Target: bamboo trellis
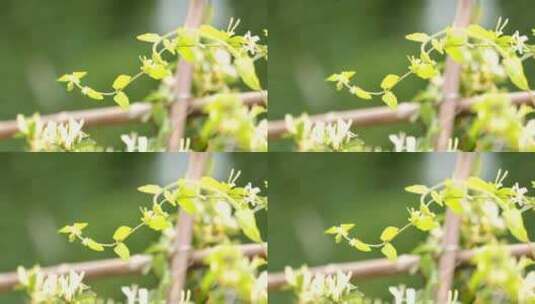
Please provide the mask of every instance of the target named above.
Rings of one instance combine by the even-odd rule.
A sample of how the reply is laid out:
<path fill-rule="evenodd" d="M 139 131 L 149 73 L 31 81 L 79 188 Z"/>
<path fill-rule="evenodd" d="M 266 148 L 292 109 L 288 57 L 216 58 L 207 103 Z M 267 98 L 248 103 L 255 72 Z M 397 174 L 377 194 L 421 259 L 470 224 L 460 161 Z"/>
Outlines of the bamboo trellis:
<path fill-rule="evenodd" d="M 459 240 L 460 218 L 448 209 L 446 215 L 441 255 L 437 257 L 438 261 L 438 281 L 435 291 L 435 302 L 439 304 L 447 303 L 448 296 L 456 267 L 469 262 L 476 250 L 459 250 L 458 245 Z M 459 89 L 461 66 L 448 57 L 444 74 L 444 84 L 442 89 L 444 98 L 439 106 L 439 119 L 440 131 L 434 143 L 435 150 L 439 152 L 447 150 L 448 142 L 452 134 L 455 117 L 460 114 L 466 114 L 477 100 L 477 98 L 463 99 L 459 97 Z M 408 121 L 418 113 L 419 105 L 413 102 L 400 103 L 398 110 L 393 111 L 387 107 L 377 107 L 368 109 L 322 114 L 310 117 L 313 122 L 334 122 L 339 119 L 352 121 L 354 126 L 368 126 L 386 124 Z M 311 273 L 320 273 L 331 274 L 338 271 L 349 272 L 353 279 L 364 279 L 381 276 L 386 276 L 408 272 L 416 268 L 419 262 L 419 257 L 414 255 L 403 255 L 395 263 L 384 259 L 378 259 L 352 263 L 336 264 L 311 268 Z M 457 10 L 453 25 L 457 27 L 465 27 L 469 25 L 476 0 L 457 0 Z M 459 153 L 453 178 L 457 180 L 464 180 L 470 176 L 473 166 L 475 153 Z M 270 139 L 280 138 L 286 131 L 285 121 L 273 121 L 269 123 L 268 132 Z M 268 289 L 278 289 L 287 284 L 283 273 L 269 273 Z M 531 244 L 516 244 L 508 246 L 513 256 L 527 255 L 533 255 Z M 527 92 L 517 92 L 508 94 L 515 105 L 532 102 L 531 94 Z"/>
<path fill-rule="evenodd" d="M 202 115 L 202 108 L 211 101 L 212 97 L 195 98 L 191 95 L 191 91 L 193 74 L 193 66 L 184 60 L 180 60 L 178 64 L 172 87 L 173 91 L 174 99 L 170 106 L 171 135 L 170 135 L 167 148 L 169 152 L 178 151 L 181 139 L 184 137 L 186 124 L 188 117 Z M 84 120 L 84 127 L 91 127 L 124 124 L 130 122 L 137 122 L 145 120 L 149 116 L 152 107 L 150 103 L 144 102 L 137 102 L 132 104 L 128 110 L 124 110 L 117 106 L 99 108 L 88 110 L 64 112 L 46 115 L 41 117 L 43 122 L 55 121 L 61 123 L 67 122 L 69 119 L 80 120 Z M 191 28 L 196 28 L 201 25 L 208 0 L 190 0 L 189 7 L 184 26 Z M 252 106 L 256 104 L 267 104 L 267 91 L 259 92 L 246 92 L 239 95 L 240 99 L 245 105 Z M 10 120 L 8 121 L 0 121 L 0 140 L 11 138 L 19 132 L 16 120 Z"/>
<path fill-rule="evenodd" d="M 177 235 L 171 258 L 171 287 L 168 294 L 168 303 L 178 303 L 185 284 L 188 268 L 201 266 L 204 258 L 209 254 L 211 249 L 193 251 L 191 247 L 193 217 L 180 210 L 176 227 Z M 203 106 L 210 101 L 210 97 L 199 99 L 191 98 L 191 91 L 193 66 L 185 61 L 180 59 L 177 67 L 174 86 L 174 101 L 171 105 L 170 118 L 173 130 L 168 142 L 168 151 L 177 151 L 184 133 L 187 119 L 189 115 L 199 115 Z M 71 271 L 84 272 L 86 278 L 91 279 L 135 273 L 139 274 L 150 265 L 151 260 L 150 256 L 142 255 L 136 255 L 126 262 L 119 259 L 92 261 L 76 264 L 65 264 L 49 267 L 42 269 L 47 274 L 54 273 L 59 274 Z M 110 125 L 142 120 L 152 110 L 149 103 L 134 103 L 129 111 L 124 111 L 117 107 L 112 107 L 82 111 L 57 113 L 43 117 L 44 121 L 54 121 L 63 122 L 71 119 L 83 119 L 87 126 L 93 126 Z M 204 174 L 210 154 L 206 153 L 189 153 L 189 164 L 186 177 L 192 179 L 199 179 Z M 207 0 L 190 0 L 188 12 L 185 23 L 186 27 L 194 28 L 199 27 L 207 4 Z M 247 244 L 239 246 L 245 256 L 267 256 L 267 244 Z M 5 273 L 0 275 L 0 292 L 11 291 L 18 283 L 17 273 Z M 249 92 L 240 95 L 241 100 L 248 105 L 266 103 L 266 92 Z M 9 138 L 18 132 L 16 121 L 0 122 L 0 139 Z"/>

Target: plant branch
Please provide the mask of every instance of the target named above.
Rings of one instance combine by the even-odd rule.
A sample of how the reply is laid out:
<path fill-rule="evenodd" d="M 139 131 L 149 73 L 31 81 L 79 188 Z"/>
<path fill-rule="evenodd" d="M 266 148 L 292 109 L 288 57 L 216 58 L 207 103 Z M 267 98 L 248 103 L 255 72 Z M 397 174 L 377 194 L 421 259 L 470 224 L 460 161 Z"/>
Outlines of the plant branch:
<path fill-rule="evenodd" d="M 414 118 L 418 113 L 420 105 L 416 102 L 404 102 L 400 103 L 397 110 L 393 110 L 386 106 L 346 111 L 333 112 L 310 116 L 311 122 L 317 122 L 322 121 L 328 123 L 336 122 L 339 119 L 352 121 L 354 127 L 367 127 L 371 126 L 407 122 Z M 277 139 L 284 135 L 287 131 L 284 119 L 269 122 L 269 139 Z M 466 98 L 462 99 L 456 103 L 456 114 L 469 114 L 472 106 L 478 102 L 481 96 Z M 531 92 L 515 92 L 508 95 L 514 105 L 528 104 L 532 103 Z"/>
<path fill-rule="evenodd" d="M 172 105 L 170 113 L 171 133 L 168 144 L 168 149 L 170 152 L 179 150 L 180 140 L 184 137 L 189 105 L 189 101 L 191 97 L 191 92 L 193 73 L 193 65 L 180 58 L 177 68 L 175 76 L 174 97 L 174 101 Z M 189 8 L 184 27 L 189 28 L 198 28 L 201 24 L 204 12 L 207 5 L 207 0 L 190 0 Z"/>
<path fill-rule="evenodd" d="M 168 303 L 178 303 L 185 284 L 186 277 L 191 251 L 191 247 L 193 232 L 193 217 L 182 209 L 180 209 L 176 226 L 176 237 L 174 247 L 175 251 L 171 259 L 171 286 L 168 295 Z M 209 153 L 189 153 L 189 163 L 186 178 L 190 180 L 197 180 L 201 178 L 205 172 L 207 167 L 210 155 Z"/>
<path fill-rule="evenodd" d="M 312 273 L 335 274 L 338 270 L 346 273 L 350 273 L 352 279 L 363 280 L 395 275 L 410 272 L 417 269 L 421 258 L 417 255 L 401 255 L 394 263 L 385 258 L 367 260 L 358 262 L 340 263 L 308 268 Z M 515 244 L 507 246 L 511 255 L 516 257 L 523 256 L 533 256 L 532 247 L 535 243 L 529 244 Z M 275 290 L 283 288 L 287 283 L 283 272 L 269 273 L 268 285 L 268 289 Z M 478 249 L 473 249 L 469 250 L 464 250 L 456 252 L 456 261 L 457 265 L 465 265 L 470 263 L 473 257 L 478 251 Z"/>
<path fill-rule="evenodd" d="M 150 267 L 152 259 L 150 255 L 134 255 L 128 261 L 124 261 L 118 258 L 84 262 L 80 263 L 68 263 L 42 268 L 43 273 L 48 274 L 55 274 L 59 275 L 66 274 L 72 271 L 79 273 L 84 272 L 84 279 L 95 279 L 107 277 L 136 274 L 140 274 L 145 270 Z M 0 293 L 4 292 L 8 292 L 15 288 L 18 283 L 18 277 L 16 272 L 0 273 Z M 239 246 L 243 254 L 248 257 L 259 256 L 267 256 L 267 244 L 246 244 Z M 193 251 L 190 258 L 190 268 L 194 268 L 204 266 L 204 259 L 212 252 L 212 248 Z"/>
<path fill-rule="evenodd" d="M 93 127 L 111 125 L 116 125 L 141 121 L 150 115 L 152 108 L 151 102 L 137 102 L 132 104 L 128 110 L 124 110 L 117 106 L 100 108 L 87 110 L 61 112 L 53 114 L 41 116 L 42 123 L 53 121 L 60 123 L 68 122 L 69 119 L 80 120 L 84 120 L 84 127 Z M 238 95 L 243 103 L 250 106 L 258 104 L 265 104 L 265 93 L 261 92 L 247 92 Z M 208 96 L 191 100 L 190 114 L 189 117 L 203 115 L 202 111 L 205 105 L 211 102 L 214 96 Z M 0 140 L 10 138 L 18 132 L 17 121 L 15 120 L 0 122 Z"/>

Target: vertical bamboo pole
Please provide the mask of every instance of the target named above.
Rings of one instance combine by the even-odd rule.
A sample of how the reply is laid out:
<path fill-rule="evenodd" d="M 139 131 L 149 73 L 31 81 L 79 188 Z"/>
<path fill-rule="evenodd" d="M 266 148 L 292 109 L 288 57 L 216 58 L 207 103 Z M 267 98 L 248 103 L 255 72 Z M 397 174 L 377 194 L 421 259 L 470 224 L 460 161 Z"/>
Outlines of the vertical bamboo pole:
<path fill-rule="evenodd" d="M 436 293 L 436 303 L 440 304 L 447 303 L 448 294 L 451 288 L 456 265 L 456 259 L 459 241 L 461 218 L 448 209 L 446 215 L 442 243 L 442 252 L 439 261 L 438 285 Z M 453 179 L 456 181 L 461 181 L 465 180 L 469 177 L 474 166 L 476 155 L 475 153 L 462 152 L 458 154 L 455 170 L 453 174 Z"/>
<path fill-rule="evenodd" d="M 435 143 L 435 151 L 445 151 L 447 148 L 449 139 L 451 138 L 453 132 L 453 128 L 456 112 L 456 105 L 459 99 L 459 93 L 461 66 L 450 57 L 447 57 L 444 74 L 443 95 L 443 100 L 440 106 L 439 113 L 439 117 L 440 131 Z M 471 20 L 472 12 L 475 5 L 475 0 L 458 0 L 457 10 L 453 26 L 459 28 L 468 26 Z"/>
<path fill-rule="evenodd" d="M 168 151 L 172 152 L 179 150 L 180 140 L 184 138 L 189 106 L 191 98 L 191 92 L 193 68 L 192 64 L 189 63 L 182 59 L 181 59 L 178 64 L 175 76 L 174 87 L 173 91 L 174 95 L 174 101 L 171 107 L 170 113 L 171 133 L 168 143 Z M 190 3 L 184 27 L 189 28 L 198 28 L 201 24 L 205 9 L 207 5 L 207 0 L 190 0 Z"/>
<path fill-rule="evenodd" d="M 453 127 L 455 119 L 456 104 L 459 99 L 459 93 L 461 66 L 450 57 L 447 57 L 444 75 L 443 98 L 439 111 L 439 117 L 440 131 L 434 147 L 436 151 L 445 151 L 453 132 Z M 448 208 L 446 215 L 444 226 L 444 234 L 442 242 L 443 253 L 439 261 L 439 281 L 436 293 L 436 303 L 442 304 L 447 302 L 448 294 L 451 288 L 456 263 L 455 258 L 455 253 L 458 248 L 460 223 L 461 219 L 450 210 Z M 453 27 L 465 27 L 469 25 L 475 3 L 475 0 L 458 0 L 457 9 Z M 462 153 L 459 156 L 456 169 L 453 177 L 460 180 L 467 178 L 470 173 L 474 156 L 472 154 Z"/>
<path fill-rule="evenodd" d="M 190 254 L 191 254 L 191 248 L 193 224 L 193 219 L 189 214 L 182 210 L 180 210 L 178 220 L 176 226 L 176 236 L 173 255 L 171 259 L 171 285 L 168 296 L 167 304 L 175 304 L 179 302 L 181 293 L 184 289 Z M 209 157 L 209 153 L 200 153 L 194 152 L 189 154 L 189 163 L 186 178 L 192 180 L 197 180 L 201 178 L 205 171 Z"/>

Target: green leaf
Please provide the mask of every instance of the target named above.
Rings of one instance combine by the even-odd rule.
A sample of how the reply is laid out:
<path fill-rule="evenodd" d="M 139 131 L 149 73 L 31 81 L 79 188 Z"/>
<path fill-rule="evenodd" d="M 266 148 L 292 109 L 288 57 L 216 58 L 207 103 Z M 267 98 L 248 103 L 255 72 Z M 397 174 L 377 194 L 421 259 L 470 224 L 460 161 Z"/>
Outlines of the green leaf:
<path fill-rule="evenodd" d="M 120 91 L 114 97 L 114 101 L 123 109 L 128 109 L 130 104 L 129 98 L 128 97 L 124 92 Z"/>
<path fill-rule="evenodd" d="M 93 89 L 88 87 L 84 87 L 82 90 L 82 94 L 94 100 L 103 100 L 104 98 L 103 94 Z"/>
<path fill-rule="evenodd" d="M 120 91 L 127 87 L 129 84 L 132 78 L 131 76 L 127 75 L 120 75 L 114 80 L 113 87 L 116 91 Z"/>
<path fill-rule="evenodd" d="M 427 41 L 431 38 L 430 37 L 428 34 L 424 33 L 411 33 L 413 34 L 406 35 L 406 39 L 411 41 L 420 42 L 422 43 Z"/>
<path fill-rule="evenodd" d="M 150 217 L 146 223 L 152 229 L 156 231 L 160 231 L 171 227 L 171 223 L 167 221 L 167 219 L 162 215 L 155 215 L 151 217 Z"/>
<path fill-rule="evenodd" d="M 202 25 L 199 30 L 200 34 L 205 37 L 215 40 L 220 40 L 218 41 L 226 42 L 230 37 L 230 36 L 227 32 L 219 30 L 209 25 Z"/>
<path fill-rule="evenodd" d="M 258 243 L 262 242 L 262 239 L 256 223 L 254 212 L 249 209 L 242 209 L 237 211 L 236 211 L 235 215 L 238 221 L 239 226 L 245 235 L 250 239 Z"/>
<path fill-rule="evenodd" d="M 397 98 L 392 92 L 388 91 L 382 96 L 382 99 L 386 105 L 395 110 L 397 107 L 398 102 Z"/>
<path fill-rule="evenodd" d="M 524 73 L 522 62 L 518 57 L 509 57 L 502 60 L 505 67 L 506 72 L 511 81 L 519 88 L 523 90 L 529 90 L 529 86 L 528 81 Z"/>
<path fill-rule="evenodd" d="M 359 87 L 355 87 L 352 87 L 352 93 L 357 96 L 357 97 L 365 100 L 369 100 L 372 99 L 372 95 L 367 91 Z"/>
<path fill-rule="evenodd" d="M 123 243 L 118 243 L 114 248 L 114 252 L 123 260 L 128 260 L 130 257 L 130 252 L 127 246 Z"/>
<path fill-rule="evenodd" d="M 391 89 L 399 82 L 400 78 L 398 75 L 392 74 L 388 74 L 383 80 L 380 87 L 387 91 Z"/>
<path fill-rule="evenodd" d="M 389 226 L 384 229 L 380 237 L 381 240 L 385 242 L 389 242 L 395 238 L 398 234 L 399 230 L 400 229 L 394 226 Z"/>
<path fill-rule="evenodd" d="M 514 237 L 523 242 L 529 242 L 528 234 L 525 228 L 521 212 L 516 209 L 510 209 L 503 212 L 503 215 L 508 229 Z"/>
<path fill-rule="evenodd" d="M 161 38 L 159 34 L 151 33 L 147 33 L 137 36 L 137 38 L 138 40 L 144 42 L 154 43 L 160 40 Z"/>
<path fill-rule="evenodd" d="M 487 182 L 478 177 L 469 177 L 467 181 L 466 180 L 466 185 L 471 188 L 474 189 L 488 192 L 493 193 L 497 190 L 496 186 L 492 183 Z"/>
<path fill-rule="evenodd" d="M 121 242 L 125 240 L 131 233 L 133 229 L 127 226 L 122 226 L 118 228 L 117 228 L 113 236 L 113 239 L 116 241 Z"/>
<path fill-rule="evenodd" d="M 99 252 L 104 251 L 104 247 L 99 243 L 89 238 L 85 238 L 82 243 L 84 245 L 92 250 Z"/>
<path fill-rule="evenodd" d="M 391 261 L 395 261 L 397 258 L 397 252 L 395 248 L 392 244 L 388 243 L 386 243 L 381 250 L 382 253 Z"/>
<path fill-rule="evenodd" d="M 353 247 L 360 251 L 365 252 L 369 252 L 372 250 L 370 246 L 367 244 L 357 239 L 351 239 L 350 244 Z"/>
<path fill-rule="evenodd" d="M 193 62 L 195 59 L 195 52 L 194 54 L 195 47 L 198 43 L 198 37 L 196 36 L 196 32 L 189 29 L 181 28 L 183 29 L 179 29 L 178 34 L 176 41 L 176 50 L 180 55 L 183 59 L 189 62 Z"/>
<path fill-rule="evenodd" d="M 406 187 L 405 190 L 407 192 L 418 194 L 424 194 L 428 192 L 429 190 L 427 186 L 423 185 L 413 185 Z"/>
<path fill-rule="evenodd" d="M 197 212 L 196 199 L 198 195 L 197 186 L 191 185 L 186 182 L 181 182 L 183 183 L 179 183 L 179 187 L 177 191 L 177 202 L 179 206 L 185 210 L 188 214 L 193 214 Z"/>
<path fill-rule="evenodd" d="M 239 75 L 245 84 L 249 87 L 254 90 L 261 90 L 260 82 L 256 74 L 254 63 L 252 59 L 246 56 L 241 56 L 235 60 L 236 69 Z"/>
<path fill-rule="evenodd" d="M 139 186 L 137 190 L 143 193 L 153 194 L 157 194 L 161 192 L 162 190 L 162 188 L 161 187 L 157 185 L 153 185 L 149 184 L 150 185 L 145 185 L 140 187 Z"/>

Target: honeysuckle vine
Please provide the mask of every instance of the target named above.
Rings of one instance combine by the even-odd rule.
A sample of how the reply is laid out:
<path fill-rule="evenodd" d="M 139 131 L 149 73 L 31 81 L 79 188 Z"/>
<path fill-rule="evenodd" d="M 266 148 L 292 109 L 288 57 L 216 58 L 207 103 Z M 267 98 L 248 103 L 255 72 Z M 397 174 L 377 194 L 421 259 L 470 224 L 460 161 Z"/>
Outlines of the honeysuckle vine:
<path fill-rule="evenodd" d="M 206 98 L 207 102 L 201 109 L 202 117 L 188 120 L 188 125 L 181 150 L 210 151 L 246 151 L 263 152 L 267 151 L 267 94 L 263 91 L 255 66 L 257 62 L 268 59 L 268 47 L 261 43 L 261 37 L 248 31 L 243 36 L 236 33 L 241 20 L 232 18 L 227 30 L 220 30 L 206 24 L 196 28 L 181 27 L 166 34 L 147 33 L 137 36 L 138 40 L 151 44 L 151 55 L 140 57 L 141 64 L 139 71 L 127 74 L 121 74 L 116 77 L 108 91 L 94 89 L 85 83 L 88 73 L 84 71 L 79 71 L 62 75 L 57 81 L 65 84 L 68 91 L 79 90 L 81 94 L 97 102 L 102 102 L 107 97 L 112 98 L 114 102 L 126 111 L 130 108 L 130 98 L 126 91 L 140 78 L 147 77 L 160 82 L 159 88 L 144 99 L 151 104 L 151 111 L 143 121 L 148 122 L 155 127 L 155 133 L 151 136 L 134 145 L 129 140 L 126 149 L 141 152 L 166 151 L 169 136 L 173 132 L 169 116 L 169 108 L 173 102 L 186 102 L 183 96 L 176 96 L 173 89 L 175 85 L 173 78 L 179 59 L 192 64 L 192 89 L 191 96 Z M 18 118 L 19 136 L 26 137 L 29 151 L 111 151 L 115 149 L 104 148 L 91 141 L 81 129 L 83 122 L 77 121 L 78 137 L 71 138 L 63 132 L 53 136 L 53 142 L 49 143 L 53 129 L 74 126 L 73 121 L 64 127 L 61 123 L 48 123 L 43 127 L 48 132 L 33 131 L 29 130 L 29 123 L 21 123 L 26 119 Z M 244 86 L 263 96 L 264 103 L 245 104 L 238 95 Z M 263 34 L 267 39 L 267 29 Z"/>
<path fill-rule="evenodd" d="M 457 116 L 450 140 L 461 151 L 535 151 L 535 124 L 530 115 L 533 111 L 534 96 L 531 92 L 529 82 L 524 71 L 524 65 L 531 61 L 535 52 L 535 46 L 529 43 L 528 36 L 516 31 L 511 34 L 504 33 L 509 20 L 500 18 L 495 29 L 488 29 L 476 24 L 471 24 L 466 27 L 450 26 L 434 34 L 416 33 L 406 35 L 407 39 L 420 44 L 419 53 L 408 57 L 409 65 L 406 72 L 386 75 L 381 82 L 378 90 L 367 90 L 354 81 L 360 76 L 357 72 L 348 70 L 328 76 L 327 81 L 335 84 L 337 90 L 346 90 L 357 98 L 369 101 L 376 97 L 381 98 L 384 103 L 394 111 L 398 110 L 398 99 L 395 93 L 396 87 L 413 76 L 428 81 L 427 86 L 413 98 L 417 106 L 413 117 L 407 120 L 422 126 L 422 136 L 416 139 L 414 151 L 432 151 L 441 125 L 438 115 L 438 105 L 445 99 L 461 99 L 474 98 L 474 103 L 469 109 L 469 115 Z M 444 96 L 445 66 L 446 57 L 450 57 L 455 62 L 460 65 L 460 91 L 454 96 Z M 531 97 L 531 103 L 525 102 L 520 105 L 514 104 L 508 94 L 511 84 Z M 293 136 L 291 127 L 286 126 L 286 136 Z"/>
<path fill-rule="evenodd" d="M 151 262 L 147 270 L 152 272 L 159 280 L 159 284 L 154 288 L 124 287 L 123 291 L 129 303 L 166 304 L 170 280 L 169 257 L 174 254 L 175 224 L 179 208 L 193 216 L 193 249 L 209 249 L 201 263 L 207 267 L 192 270 L 186 284 L 190 290 L 183 292 L 182 303 L 218 303 L 237 302 L 261 304 L 267 303 L 267 273 L 264 269 L 267 261 L 259 256 L 249 257 L 239 248 L 244 236 L 256 243 L 263 244 L 261 233 L 256 221 L 256 214 L 268 209 L 267 197 L 262 195 L 262 189 L 249 183 L 244 186 L 236 185 L 241 172 L 232 170 L 227 181 L 220 181 L 206 176 L 196 180 L 182 178 L 175 182 L 164 186 L 151 184 L 138 187 L 139 192 L 151 195 L 151 207 L 142 207 L 140 221 L 132 225 L 121 225 L 115 229 L 110 242 L 99 242 L 85 233 L 89 228 L 88 223 L 78 222 L 62 227 L 58 233 L 66 235 L 70 242 L 80 242 L 84 247 L 97 252 L 111 250 L 124 261 L 130 260 L 131 253 L 127 243 L 143 227 L 160 233 L 160 239 L 146 248 L 146 253 L 151 255 Z M 37 268 L 30 271 L 19 268 L 19 282 L 33 303 L 45 304 L 52 303 L 100 303 L 101 299 L 82 282 L 84 274 L 72 272 L 65 276 L 45 275 Z"/>
<path fill-rule="evenodd" d="M 442 223 L 444 216 L 437 211 L 447 207 L 461 218 L 460 239 L 462 248 L 476 250 L 472 260 L 473 268 L 459 270 L 456 279 L 463 288 L 459 289 L 461 303 L 532 303 L 535 299 L 535 272 L 529 270 L 529 266 L 533 264 L 532 258 L 524 257 L 516 259 L 506 246 L 508 234 L 523 243 L 531 245 L 529 236 L 522 217 L 535 207 L 535 197 L 531 196 L 527 187 L 523 187 L 516 183 L 511 186 L 505 186 L 504 181 L 508 174 L 504 171 L 499 171 L 494 181 L 486 181 L 473 175 L 464 181 L 449 179 L 432 186 L 414 185 L 404 188 L 407 192 L 419 195 L 419 206 L 408 208 L 409 215 L 408 223 L 400 226 L 389 226 L 383 229 L 377 242 L 370 242 L 363 240 L 363 236 L 353 232 L 356 226 L 352 222 L 331 227 L 324 232 L 335 237 L 336 243 L 344 242 L 359 251 L 366 252 L 378 250 L 391 261 L 396 261 L 399 255 L 393 243 L 397 237 L 411 228 L 428 233 L 428 239 L 413 251 L 420 256 L 420 263 L 417 269 L 426 279 L 427 284 L 421 292 L 423 299 L 431 300 L 435 298 L 433 291 L 437 282 L 437 266 L 434 258 L 441 253 Z M 535 189 L 535 182 L 530 186 Z"/>

